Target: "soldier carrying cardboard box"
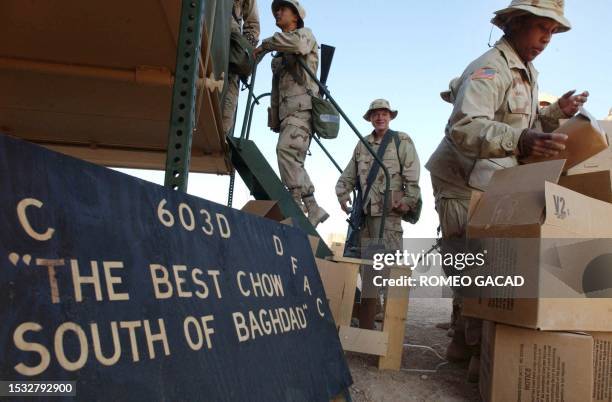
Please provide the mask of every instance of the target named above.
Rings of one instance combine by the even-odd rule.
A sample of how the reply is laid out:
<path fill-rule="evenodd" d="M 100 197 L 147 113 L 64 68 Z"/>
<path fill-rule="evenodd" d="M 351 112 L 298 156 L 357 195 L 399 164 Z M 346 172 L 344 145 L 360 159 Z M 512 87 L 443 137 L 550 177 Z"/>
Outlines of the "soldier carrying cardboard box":
<path fill-rule="evenodd" d="M 549 44 L 553 34 L 567 31 L 572 27 L 565 17 L 563 0 L 513 0 L 508 7 L 496 12 L 491 22 L 504 31 L 504 36 L 489 50 L 468 65 L 461 76 L 451 81 L 449 90 L 441 94 L 443 99 L 453 104 L 453 110 L 447 123 L 444 138 L 425 166 L 430 172 L 443 238 L 461 238 L 465 236 L 469 199 L 473 190 L 485 190 L 492 175 L 496 170 L 516 166 L 521 158 L 533 155 L 553 156 L 563 149 L 567 135 L 551 132 L 558 127 L 558 119 L 572 117 L 587 100 L 588 92 L 569 91 L 549 106 L 541 109 L 538 105 L 538 74 L 532 62 Z M 479 320 L 461 317 L 461 300 L 455 300 L 452 324 L 454 330 L 453 339 L 447 350 L 448 360 L 470 360 L 468 380 L 477 380 L 478 374 L 481 324 Z M 444 267 L 447 275 L 457 274 L 452 267 Z"/>

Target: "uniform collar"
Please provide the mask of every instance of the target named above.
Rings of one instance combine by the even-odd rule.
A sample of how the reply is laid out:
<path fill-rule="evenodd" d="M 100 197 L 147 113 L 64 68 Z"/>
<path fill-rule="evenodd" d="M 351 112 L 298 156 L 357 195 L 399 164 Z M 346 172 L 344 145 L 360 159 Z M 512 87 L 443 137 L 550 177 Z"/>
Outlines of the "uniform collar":
<path fill-rule="evenodd" d="M 494 46 L 502 53 L 504 57 L 507 61 L 510 69 L 521 69 L 525 71 L 527 75 L 532 80 L 536 80 L 538 73 L 537 71 L 531 62 L 528 62 L 526 66 L 516 51 L 505 37 L 502 37 Z"/>
<path fill-rule="evenodd" d="M 366 137 L 366 141 L 370 144 L 373 144 L 380 145 L 384 137 L 391 129 L 389 128 L 385 134 L 377 140 L 376 139 L 374 129 L 371 133 L 371 134 Z"/>

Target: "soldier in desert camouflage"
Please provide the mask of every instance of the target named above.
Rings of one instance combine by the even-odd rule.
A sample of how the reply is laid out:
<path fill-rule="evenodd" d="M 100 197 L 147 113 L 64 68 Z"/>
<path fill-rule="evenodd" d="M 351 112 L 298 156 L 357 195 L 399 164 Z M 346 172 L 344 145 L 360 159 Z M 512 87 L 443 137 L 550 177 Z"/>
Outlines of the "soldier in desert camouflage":
<path fill-rule="evenodd" d="M 314 195 L 315 189 L 304 166 L 306 155 L 310 144 L 312 132 L 311 109 L 312 109 L 311 98 L 319 93 L 318 86 L 303 70 L 295 59 L 300 58 L 312 72 L 317 72 L 319 59 L 317 42 L 310 29 L 304 26 L 305 11 L 297 0 L 275 0 L 272 4 L 272 10 L 277 25 L 282 31 L 262 41 L 262 45 L 255 50 L 256 57 L 261 53 L 274 51 L 278 52 L 272 60 L 273 81 L 271 95 L 271 106 L 269 114 L 269 125 L 272 130 L 280 133 L 276 150 L 281 180 L 291 193 L 295 202 L 307 212 L 309 221 L 315 227 L 329 217 L 328 213 L 317 204 Z"/>
<path fill-rule="evenodd" d="M 537 71 L 531 62 L 546 48 L 553 34 L 567 31 L 572 27 L 563 13 L 563 0 L 513 0 L 509 7 L 496 12 L 491 22 L 504 31 L 504 36 L 488 51 L 468 65 L 461 76 L 451 81 L 448 91 L 441 93 L 442 98 L 454 106 L 446 127 L 444 138 L 425 166 L 430 172 L 443 239 L 460 239 L 465 237 L 469 200 L 473 190 L 484 191 L 495 170 L 516 166 L 521 158 L 533 155 L 555 155 L 565 147 L 566 134 L 551 132 L 559 126 L 559 119 L 573 116 L 588 98 L 588 92 L 569 91 L 545 108 L 539 108 L 538 99 Z M 470 360 L 468 379 L 475 382 L 478 378 L 481 320 L 462 316 L 460 297 L 454 302 L 453 339 L 447 349 L 447 358 L 453 361 Z M 452 267 L 445 267 L 445 273 L 452 275 Z"/>
<path fill-rule="evenodd" d="M 253 47 L 257 46 L 259 40 L 260 30 L 260 24 L 256 0 L 233 0 L 232 15 L 230 25 L 232 32 L 241 33 L 249 42 Z M 228 87 L 222 105 L 222 126 L 224 134 L 228 134 L 234 124 L 235 111 L 237 106 L 239 85 L 239 77 L 231 72 L 228 76 Z"/>
<path fill-rule="evenodd" d="M 403 231 L 401 224 L 403 214 L 416 207 L 420 196 L 419 178 L 420 174 L 420 163 L 414 144 L 409 135 L 403 132 L 397 132 L 399 148 L 393 140 L 387 145 L 382 158 L 390 176 L 390 189 L 393 195 L 400 195 L 392 199 L 386 217 L 383 238 L 386 249 L 395 250 L 402 248 Z M 345 212 L 349 212 L 350 195 L 359 180 L 362 191 L 366 191 L 368 173 L 376 162 L 373 156 L 360 141 L 354 149 L 353 155 L 336 184 L 336 194 L 341 207 Z M 361 231 L 362 246 L 370 239 L 378 238 L 384 207 L 385 176 L 382 169 L 380 169 L 363 204 L 365 219 L 365 224 Z M 398 112 L 392 109 L 386 99 L 375 99 L 363 117 L 373 125 L 374 129 L 365 139 L 376 153 L 385 135 L 392 135 L 389 129 L 390 121 L 396 117 Z M 374 316 L 376 312 L 376 299 L 362 297 L 359 318 L 361 328 L 374 329 Z M 370 286 L 373 276 L 371 270 L 365 270 L 363 278 L 364 287 Z"/>

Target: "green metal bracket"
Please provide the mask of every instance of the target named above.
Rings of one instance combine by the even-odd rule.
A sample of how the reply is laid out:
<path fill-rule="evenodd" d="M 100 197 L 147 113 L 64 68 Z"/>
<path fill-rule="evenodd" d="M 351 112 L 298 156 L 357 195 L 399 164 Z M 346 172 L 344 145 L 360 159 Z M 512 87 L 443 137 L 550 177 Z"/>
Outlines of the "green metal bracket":
<path fill-rule="evenodd" d="M 185 192 L 187 188 L 191 151 L 193 130 L 195 123 L 195 111 L 196 85 L 198 77 L 198 64 L 201 44 L 204 9 L 204 0 L 182 0 L 180 27 L 177 49 L 175 76 L 173 88 L 172 104 L 169 128 L 165 180 L 165 186 Z"/>

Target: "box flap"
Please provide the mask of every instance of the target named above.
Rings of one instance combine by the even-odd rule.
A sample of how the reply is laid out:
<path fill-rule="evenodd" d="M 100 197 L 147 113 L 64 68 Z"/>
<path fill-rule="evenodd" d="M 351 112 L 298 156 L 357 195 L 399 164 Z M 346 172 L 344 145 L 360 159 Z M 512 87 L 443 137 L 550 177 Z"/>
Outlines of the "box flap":
<path fill-rule="evenodd" d="M 558 182 L 565 160 L 554 160 L 508 168 L 495 172 L 487 188 L 470 219 L 468 228 L 485 228 L 492 229 L 496 226 L 519 226 L 541 224 L 542 214 L 545 206 L 544 199 L 544 185 L 546 181 Z"/>
<path fill-rule="evenodd" d="M 603 130 L 606 134 L 607 141 L 609 146 L 612 144 L 612 120 L 598 120 L 599 125 Z"/>
<path fill-rule="evenodd" d="M 605 149 L 608 145 L 606 135 L 596 119 L 585 110 L 581 108 L 580 112 L 565 122 L 553 132 L 567 134 L 568 138 L 565 144 L 566 149 L 554 157 L 530 157 L 525 161 L 529 163 L 555 159 L 567 159 L 565 167 L 566 170 L 574 166 Z"/>
<path fill-rule="evenodd" d="M 602 151 L 573 167 L 567 170 L 567 174 L 572 175 L 591 172 L 597 171 L 608 170 L 612 169 L 612 148 L 608 147 Z"/>
<path fill-rule="evenodd" d="M 597 171 L 560 177 L 559 184 L 564 187 L 590 197 L 596 199 L 610 203 L 612 202 L 612 187 L 611 170 L 600 170 L 602 171 Z"/>
<path fill-rule="evenodd" d="M 567 244 L 559 245 L 556 249 L 559 256 L 559 265 L 558 269 L 550 269 L 554 275 L 580 294 L 586 294 L 589 296 L 598 291 L 607 291 L 608 296 L 612 291 L 612 271 L 610 267 L 612 263 L 612 255 L 609 250 L 612 250 L 612 238 L 596 238 Z"/>

